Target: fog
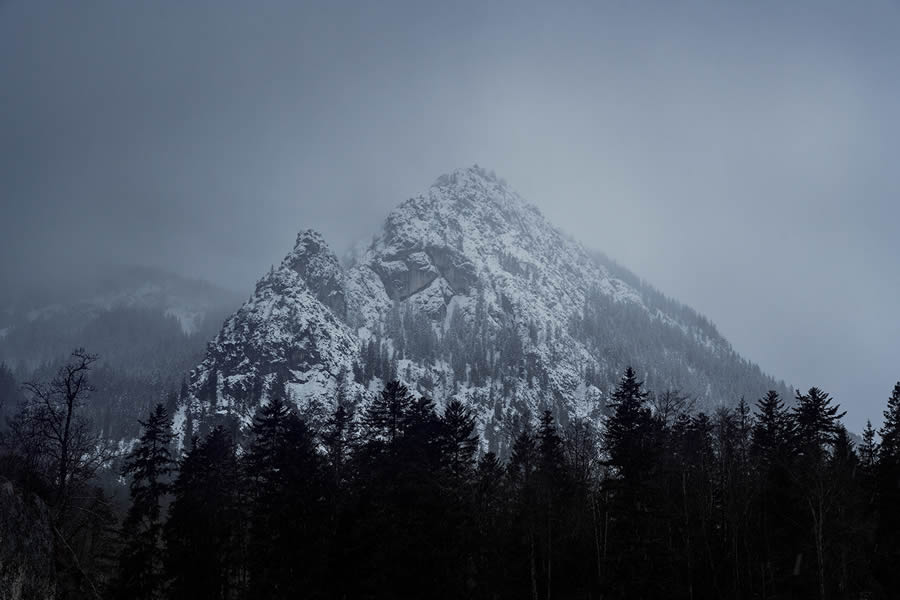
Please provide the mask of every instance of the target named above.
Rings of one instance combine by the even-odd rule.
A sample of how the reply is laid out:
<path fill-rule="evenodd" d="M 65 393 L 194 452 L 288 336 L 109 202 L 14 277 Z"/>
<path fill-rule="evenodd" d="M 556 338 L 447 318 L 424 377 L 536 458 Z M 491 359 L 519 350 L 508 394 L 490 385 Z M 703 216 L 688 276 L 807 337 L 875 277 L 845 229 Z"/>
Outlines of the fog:
<path fill-rule="evenodd" d="M 848 410 L 847 425 L 858 432 L 869 417 L 877 424 L 893 383 L 900 378 L 900 238 L 897 234 L 900 142 L 900 6 L 895 2 L 817 2 L 502 3 L 181 2 L 128 3 L 0 2 L 0 275 L 8 288 L 49 281 L 82 268 L 121 262 L 155 265 L 243 292 L 288 251 L 299 228 L 318 228 L 339 253 L 372 233 L 392 206 L 423 191 L 441 173 L 475 163 L 494 170 L 566 232 L 615 258 L 660 289 L 710 317 L 740 353 L 796 387 L 823 386 Z"/>

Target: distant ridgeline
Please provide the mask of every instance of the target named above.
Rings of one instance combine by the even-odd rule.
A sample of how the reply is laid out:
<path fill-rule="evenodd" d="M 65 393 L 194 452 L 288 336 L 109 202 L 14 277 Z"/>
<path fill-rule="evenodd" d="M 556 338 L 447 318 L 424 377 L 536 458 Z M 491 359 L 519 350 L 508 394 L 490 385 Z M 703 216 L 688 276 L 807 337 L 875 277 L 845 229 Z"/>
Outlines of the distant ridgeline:
<path fill-rule="evenodd" d="M 159 401 L 167 402 L 174 410 L 177 395 L 187 374 L 202 358 L 207 343 L 217 332 L 225 318 L 241 302 L 236 295 L 207 283 L 188 279 L 147 267 L 120 267 L 107 270 L 100 276 L 83 278 L 74 285 L 58 286 L 45 290 L 29 290 L 5 301 L 0 322 L 0 363 L 9 377 L 20 383 L 34 379 L 48 379 L 76 347 L 84 347 L 102 358 L 91 373 L 95 392 L 86 406 L 93 421 L 111 439 L 133 440 L 139 433 L 137 419 Z M 14 385 L 8 401 L 0 403 L 0 419 L 14 411 L 19 393 Z"/>

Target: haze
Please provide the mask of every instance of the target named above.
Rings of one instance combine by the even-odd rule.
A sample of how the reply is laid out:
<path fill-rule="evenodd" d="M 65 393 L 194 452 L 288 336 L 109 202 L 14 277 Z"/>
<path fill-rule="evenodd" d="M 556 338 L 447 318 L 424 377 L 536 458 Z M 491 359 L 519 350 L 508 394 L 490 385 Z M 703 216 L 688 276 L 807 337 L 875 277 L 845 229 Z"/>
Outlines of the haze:
<path fill-rule="evenodd" d="M 155 265 L 249 293 L 254 280 L 288 251 L 299 228 L 318 228 L 339 253 L 372 233 L 391 207 L 423 190 L 441 173 L 475 163 L 494 170 L 566 232 L 613 257 L 667 293 L 710 317 L 740 353 L 796 387 L 823 386 L 848 410 L 847 425 L 858 432 L 868 417 L 878 424 L 892 385 L 900 376 L 900 238 L 897 233 L 900 74 L 900 6 L 896 2 L 576 3 L 17 2 L 0 3 L 0 274 L 10 289 L 97 264 L 132 263 Z"/>

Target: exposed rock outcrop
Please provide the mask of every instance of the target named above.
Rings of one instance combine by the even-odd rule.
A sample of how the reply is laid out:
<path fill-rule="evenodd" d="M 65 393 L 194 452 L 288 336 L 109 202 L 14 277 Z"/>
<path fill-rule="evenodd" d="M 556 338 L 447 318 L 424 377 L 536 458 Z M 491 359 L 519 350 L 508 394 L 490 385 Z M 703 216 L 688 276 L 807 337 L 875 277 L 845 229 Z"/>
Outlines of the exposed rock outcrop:
<path fill-rule="evenodd" d="M 319 301 L 329 308 L 342 320 L 346 319 L 347 308 L 344 287 L 344 276 L 339 261 L 320 234 L 313 230 L 307 230 L 298 234 L 294 249 L 284 260 L 284 264 L 301 276 L 309 289 Z"/>
<path fill-rule="evenodd" d="M 261 279 L 251 300 L 229 319 L 191 378 L 191 394 L 175 419 L 180 431 L 197 431 L 196 422 L 220 417 L 233 419 L 239 428 L 247 427 L 276 377 L 283 377 L 297 405 L 320 402 L 329 408 L 340 397 L 365 405 L 389 377 L 398 377 L 416 392 L 433 398 L 439 406 L 456 397 L 473 408 L 484 449 L 508 452 L 508 437 L 525 420 L 549 408 L 561 423 L 573 418 L 599 419 L 606 406 L 606 397 L 626 365 L 635 365 L 651 390 L 680 389 L 707 407 L 765 393 L 780 385 L 738 355 L 707 320 L 642 283 L 638 278 L 563 234 L 497 177 L 476 166 L 441 176 L 426 192 L 400 204 L 389 215 L 369 246 L 354 253 L 343 269 L 316 232 L 304 231 L 280 267 Z"/>

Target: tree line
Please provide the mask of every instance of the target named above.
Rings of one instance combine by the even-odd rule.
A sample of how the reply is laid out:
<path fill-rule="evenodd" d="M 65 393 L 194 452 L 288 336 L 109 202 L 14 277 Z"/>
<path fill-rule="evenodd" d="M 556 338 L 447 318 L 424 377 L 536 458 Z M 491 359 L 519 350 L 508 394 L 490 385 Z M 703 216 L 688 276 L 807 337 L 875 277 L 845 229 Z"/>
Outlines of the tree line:
<path fill-rule="evenodd" d="M 508 458 L 480 452 L 477 420 L 467 405 L 453 400 L 442 409 L 393 380 L 364 411 L 339 403 L 324 425 L 312 427 L 277 385 L 256 416 L 246 439 L 236 440 L 221 426 L 175 452 L 170 414 L 159 404 L 141 423 L 142 435 L 120 465 L 131 501 L 92 527 L 80 513 L 97 513 L 103 492 L 84 493 L 97 468 L 84 457 L 100 451 L 87 443 L 65 460 L 59 436 L 46 435 L 23 410 L 4 434 L 5 462 L 36 480 L 60 530 L 59 572 L 72 574 L 60 588 L 62 597 L 255 599 L 260 598 L 586 598 L 892 598 L 900 587 L 900 392 L 895 385 L 878 433 L 870 423 L 858 445 L 840 422 L 844 412 L 828 394 L 816 387 L 795 395 L 790 406 L 777 392 L 709 414 L 692 412 L 688 399 L 672 391 L 651 395 L 630 367 L 615 386 L 604 423 L 574 421 L 561 428 L 549 411 L 521 423 Z M 68 379 L 86 373 L 76 368 L 91 356 L 77 355 L 74 372 L 63 371 L 54 383 L 28 396 L 43 406 L 65 406 Z"/>

